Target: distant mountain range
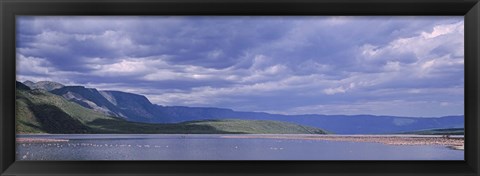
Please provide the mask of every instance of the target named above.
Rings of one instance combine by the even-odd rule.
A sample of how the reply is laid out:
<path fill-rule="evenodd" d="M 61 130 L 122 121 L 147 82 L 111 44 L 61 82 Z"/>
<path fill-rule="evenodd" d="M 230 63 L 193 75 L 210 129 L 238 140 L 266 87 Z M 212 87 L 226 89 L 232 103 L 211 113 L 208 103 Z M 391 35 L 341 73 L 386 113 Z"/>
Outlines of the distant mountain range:
<path fill-rule="evenodd" d="M 59 96 L 63 97 L 64 99 L 101 114 L 118 118 L 133 122 L 152 123 L 175 123 L 191 121 L 236 119 L 241 120 L 259 120 L 280 121 L 315 127 L 323 129 L 327 131 L 339 134 L 368 134 L 397 133 L 409 131 L 418 131 L 430 129 L 455 128 L 464 128 L 464 116 L 449 116 L 434 118 L 400 117 L 392 116 L 356 115 L 320 115 L 316 114 L 300 115 L 289 115 L 273 114 L 261 112 L 247 112 L 235 111 L 231 109 L 208 107 L 163 106 L 151 103 L 145 96 L 131 93 L 116 91 L 102 91 L 92 88 L 88 88 L 81 86 L 65 86 L 59 83 L 44 81 L 34 83 L 30 81 L 22 83 L 17 83 L 17 87 L 21 87 L 25 86 L 31 89 L 40 89 Z"/>

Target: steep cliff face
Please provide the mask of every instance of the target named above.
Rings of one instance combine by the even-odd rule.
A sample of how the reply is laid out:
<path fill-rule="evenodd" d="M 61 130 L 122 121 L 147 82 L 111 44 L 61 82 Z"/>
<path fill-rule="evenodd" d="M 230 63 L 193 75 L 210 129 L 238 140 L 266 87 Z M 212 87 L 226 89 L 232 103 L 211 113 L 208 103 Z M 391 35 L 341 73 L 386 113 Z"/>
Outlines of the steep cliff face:
<path fill-rule="evenodd" d="M 65 87 L 51 91 L 51 93 L 61 96 L 68 100 L 76 103 L 85 107 L 104 114 L 106 115 L 118 117 L 127 117 L 122 114 L 121 110 L 104 97 L 98 90 L 91 88 L 86 88 L 82 86 L 65 86 Z"/>
<path fill-rule="evenodd" d="M 122 114 L 128 119 L 132 121 L 149 122 L 171 122 L 171 119 L 161 115 L 157 106 L 151 103 L 145 96 L 136 94 L 117 91 L 99 91 L 102 95 L 119 109 Z"/>
<path fill-rule="evenodd" d="M 82 86 L 65 86 L 65 87 L 51 91 L 52 93 L 63 97 L 82 106 L 107 115 L 123 118 L 130 121 L 143 122 L 171 122 L 167 118 L 163 119 L 159 114 L 157 106 L 151 103 L 145 96 L 141 95 L 117 91 L 99 91 L 93 88 L 86 88 Z"/>

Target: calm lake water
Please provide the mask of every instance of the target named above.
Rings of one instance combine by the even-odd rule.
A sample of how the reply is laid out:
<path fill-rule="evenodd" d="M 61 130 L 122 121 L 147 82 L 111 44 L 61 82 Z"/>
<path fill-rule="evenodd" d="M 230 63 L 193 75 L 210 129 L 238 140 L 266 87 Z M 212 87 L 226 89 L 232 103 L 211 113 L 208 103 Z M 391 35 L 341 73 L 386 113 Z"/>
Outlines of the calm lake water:
<path fill-rule="evenodd" d="M 16 152 L 17 160 L 464 160 L 464 151 L 450 149 L 444 146 L 427 145 L 405 146 L 388 145 L 377 143 L 353 142 L 326 141 L 318 140 L 274 139 L 232 139 L 220 138 L 227 135 L 166 135 L 162 134 L 132 135 L 17 135 L 17 137 L 61 139 L 68 139 L 68 142 L 37 143 L 18 143 Z"/>

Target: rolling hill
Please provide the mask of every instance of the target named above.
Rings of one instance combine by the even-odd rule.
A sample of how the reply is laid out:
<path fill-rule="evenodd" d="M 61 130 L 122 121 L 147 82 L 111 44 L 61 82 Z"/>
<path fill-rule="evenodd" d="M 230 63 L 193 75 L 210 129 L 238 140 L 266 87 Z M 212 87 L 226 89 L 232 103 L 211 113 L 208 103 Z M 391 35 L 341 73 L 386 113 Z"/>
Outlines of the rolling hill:
<path fill-rule="evenodd" d="M 99 119 L 88 124 L 92 126 L 104 130 L 98 133 L 117 133 L 137 134 L 141 133 L 174 134 L 327 134 L 328 132 L 318 128 L 299 125 L 291 123 L 275 121 L 253 120 L 238 120 L 234 119 L 220 120 L 213 120 L 191 121 L 179 123 L 154 124 L 150 123 L 131 122 L 119 120 L 114 121 Z"/>
<path fill-rule="evenodd" d="M 70 102 L 59 96 L 50 93 L 44 90 L 37 89 L 31 90 L 25 90 L 17 89 L 16 94 L 16 127 L 18 133 L 91 133 L 96 131 L 87 125 L 90 122 L 100 119 L 104 119 L 113 120 L 113 117 L 104 116 L 104 115 L 85 108 L 75 103 Z"/>
<path fill-rule="evenodd" d="M 464 116 L 450 116 L 434 118 L 397 117 L 393 116 L 356 115 L 319 115 L 315 114 L 307 115 L 287 115 L 273 114 L 258 112 L 244 112 L 234 111 L 230 109 L 193 107 L 167 106 L 159 106 L 161 114 L 157 117 L 162 117 L 166 116 L 176 120 L 173 122 L 183 121 L 187 121 L 207 119 L 222 119 L 222 117 L 228 117 L 237 119 L 252 120 L 275 120 L 317 127 L 338 134 L 385 134 L 396 133 L 406 131 L 412 131 L 428 129 L 443 128 L 459 128 L 463 127 L 464 121 Z"/>
<path fill-rule="evenodd" d="M 442 129 L 431 129 L 425 130 L 413 131 L 401 133 L 399 134 L 412 134 L 429 135 L 464 135 L 464 128 L 446 128 Z"/>

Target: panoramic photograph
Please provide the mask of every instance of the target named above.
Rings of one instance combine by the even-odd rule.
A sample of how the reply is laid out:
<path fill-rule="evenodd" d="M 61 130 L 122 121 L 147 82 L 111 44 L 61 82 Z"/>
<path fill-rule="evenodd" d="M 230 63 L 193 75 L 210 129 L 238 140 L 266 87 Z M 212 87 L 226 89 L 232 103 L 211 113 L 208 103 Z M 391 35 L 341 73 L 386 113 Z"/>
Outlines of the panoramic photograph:
<path fill-rule="evenodd" d="M 464 16 L 16 16 L 16 160 L 215 160 L 464 160 Z"/>

